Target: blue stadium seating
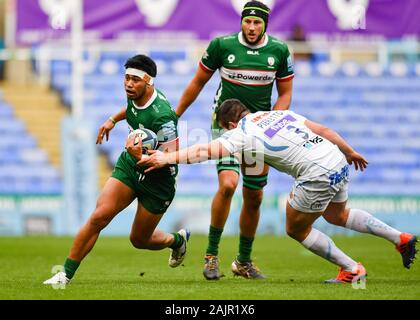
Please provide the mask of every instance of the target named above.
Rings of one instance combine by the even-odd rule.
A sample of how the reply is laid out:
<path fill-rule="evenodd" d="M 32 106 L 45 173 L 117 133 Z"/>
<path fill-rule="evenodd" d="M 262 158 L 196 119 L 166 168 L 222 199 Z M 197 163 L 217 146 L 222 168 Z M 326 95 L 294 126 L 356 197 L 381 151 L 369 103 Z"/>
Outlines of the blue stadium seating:
<path fill-rule="evenodd" d="M 62 179 L 59 173 L 50 163 L 47 154 L 39 148 L 35 139 L 27 132 L 26 127 L 23 122 L 15 117 L 12 107 L 2 101 L 2 96 L 0 91 L 0 194 L 45 195 L 61 194 L 63 190 L 63 186 Z"/>

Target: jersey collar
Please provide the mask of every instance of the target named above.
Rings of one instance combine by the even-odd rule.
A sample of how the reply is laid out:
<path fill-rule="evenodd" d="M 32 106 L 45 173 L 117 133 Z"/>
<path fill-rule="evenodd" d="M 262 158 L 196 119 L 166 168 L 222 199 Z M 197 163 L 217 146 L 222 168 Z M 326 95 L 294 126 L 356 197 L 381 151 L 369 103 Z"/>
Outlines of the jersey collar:
<path fill-rule="evenodd" d="M 258 45 L 251 45 L 246 42 L 243 36 L 243 35 L 242 31 L 238 33 L 238 41 L 243 45 L 249 48 L 254 49 L 258 49 L 263 47 L 267 45 L 268 41 L 268 37 L 267 32 L 264 36 L 264 40 L 262 44 Z"/>
<path fill-rule="evenodd" d="M 148 108 L 154 101 L 156 99 L 157 95 L 157 91 L 154 89 L 152 90 L 154 90 L 152 95 L 150 99 L 147 101 L 145 105 L 141 106 L 136 105 L 134 101 L 132 101 L 134 106 L 136 109 L 140 109 L 140 110 Z"/>

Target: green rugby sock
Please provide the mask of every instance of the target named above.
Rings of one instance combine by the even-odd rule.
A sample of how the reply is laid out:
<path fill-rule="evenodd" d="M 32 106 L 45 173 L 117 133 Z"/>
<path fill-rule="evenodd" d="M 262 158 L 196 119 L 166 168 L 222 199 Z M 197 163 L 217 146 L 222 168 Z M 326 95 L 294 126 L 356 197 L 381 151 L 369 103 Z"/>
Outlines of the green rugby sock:
<path fill-rule="evenodd" d="M 237 260 L 241 263 L 247 262 L 251 261 L 251 254 L 254 237 L 247 237 L 240 235 L 239 250 L 239 255 L 237 256 Z"/>
<path fill-rule="evenodd" d="M 180 248 L 184 241 L 184 238 L 178 233 L 172 233 L 172 234 L 174 237 L 174 242 L 169 246 L 171 249 L 175 249 Z"/>
<path fill-rule="evenodd" d="M 67 278 L 72 279 L 74 275 L 80 264 L 80 262 L 78 262 L 69 258 L 68 257 L 65 261 L 64 268 Z"/>
<path fill-rule="evenodd" d="M 214 227 L 210 225 L 208 239 L 208 248 L 207 246 L 206 254 L 216 255 L 217 257 L 218 253 L 218 249 L 222 233 L 223 233 L 223 229 L 219 229 Z"/>

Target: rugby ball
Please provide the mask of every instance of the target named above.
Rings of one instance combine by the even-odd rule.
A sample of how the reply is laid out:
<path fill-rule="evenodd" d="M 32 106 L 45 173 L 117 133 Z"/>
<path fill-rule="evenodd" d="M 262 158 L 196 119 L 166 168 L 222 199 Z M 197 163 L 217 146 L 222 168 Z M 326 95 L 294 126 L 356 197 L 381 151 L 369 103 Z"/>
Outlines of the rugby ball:
<path fill-rule="evenodd" d="M 134 144 L 135 145 L 139 144 L 141 141 L 142 151 L 143 154 L 147 154 L 147 150 L 153 150 L 157 148 L 158 144 L 158 139 L 156 133 L 150 130 L 145 128 L 140 128 L 142 129 L 137 129 L 132 131 L 129 135 L 128 138 L 132 138 L 132 135 L 135 135 Z"/>

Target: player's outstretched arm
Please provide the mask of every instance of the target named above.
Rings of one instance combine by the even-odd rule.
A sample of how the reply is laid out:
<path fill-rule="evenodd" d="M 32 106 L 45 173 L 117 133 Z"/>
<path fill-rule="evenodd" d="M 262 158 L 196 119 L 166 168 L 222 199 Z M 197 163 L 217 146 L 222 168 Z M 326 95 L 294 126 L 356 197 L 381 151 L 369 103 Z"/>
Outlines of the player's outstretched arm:
<path fill-rule="evenodd" d="M 324 138 L 337 145 L 340 150 L 346 157 L 347 161 L 350 165 L 354 164 L 356 170 L 362 171 L 368 166 L 368 161 L 351 147 L 338 133 L 331 129 L 318 123 L 309 120 L 305 120 L 305 125 L 312 131 L 316 134 Z"/>
<path fill-rule="evenodd" d="M 194 77 L 188 85 L 183 94 L 176 108 L 175 112 L 179 118 L 186 110 L 195 100 L 205 85 L 209 80 L 212 76 L 214 72 L 206 71 L 199 67 Z"/>
<path fill-rule="evenodd" d="M 118 121 L 123 120 L 126 118 L 126 109 L 124 106 L 119 112 L 114 115 L 110 117 L 104 122 L 100 128 L 99 128 L 97 137 L 96 144 L 101 144 L 105 135 L 106 141 L 108 141 L 109 137 L 109 133 L 115 126 Z"/>
<path fill-rule="evenodd" d="M 207 144 L 197 144 L 176 152 L 164 153 L 157 150 L 149 150 L 149 157 L 143 157 L 136 165 L 143 166 L 149 166 L 145 173 L 165 166 L 171 164 L 190 164 L 202 162 L 211 159 L 219 159 L 230 154 L 230 153 L 218 140 L 214 140 Z"/>

